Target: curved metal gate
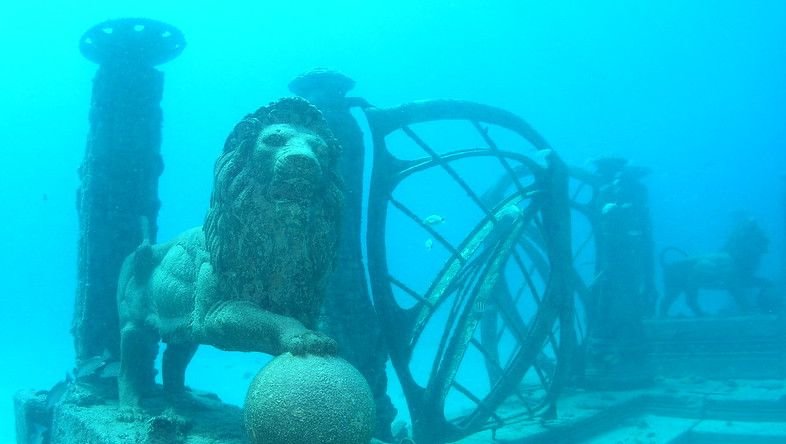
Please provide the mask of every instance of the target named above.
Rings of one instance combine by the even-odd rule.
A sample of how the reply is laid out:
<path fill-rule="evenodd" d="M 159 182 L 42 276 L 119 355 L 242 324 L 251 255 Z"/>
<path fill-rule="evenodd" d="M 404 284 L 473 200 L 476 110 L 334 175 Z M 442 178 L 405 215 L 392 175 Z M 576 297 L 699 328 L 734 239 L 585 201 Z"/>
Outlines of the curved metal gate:
<path fill-rule="evenodd" d="M 388 338 L 391 357 L 409 405 L 415 439 L 419 444 L 449 442 L 483 429 L 500 427 L 519 417 L 553 413 L 555 397 L 564 380 L 576 340 L 573 300 L 575 273 L 572 267 L 570 212 L 567 168 L 547 144 L 526 122 L 504 110 L 470 102 L 441 100 L 413 103 L 389 109 L 365 108 L 374 143 L 374 163 L 368 207 L 367 251 L 372 290 L 378 314 Z M 505 400 L 519 408 L 502 408 Z"/>

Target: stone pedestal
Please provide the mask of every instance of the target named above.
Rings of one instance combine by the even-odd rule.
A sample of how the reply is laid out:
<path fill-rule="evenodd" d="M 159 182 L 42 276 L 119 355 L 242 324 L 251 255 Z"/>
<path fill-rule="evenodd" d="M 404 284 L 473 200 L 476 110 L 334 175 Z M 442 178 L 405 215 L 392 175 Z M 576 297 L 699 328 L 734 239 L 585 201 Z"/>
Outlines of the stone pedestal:
<path fill-rule="evenodd" d="M 16 392 L 13 399 L 16 422 L 16 428 L 17 444 L 23 444 L 45 442 L 48 435 L 48 426 L 51 421 L 51 412 L 47 407 L 47 392 L 30 390 L 27 389 Z"/>
<path fill-rule="evenodd" d="M 157 387 L 157 395 L 145 399 L 144 410 L 133 410 L 118 407 L 116 397 L 116 386 L 113 381 L 104 379 L 96 384 L 72 383 L 60 390 L 34 392 L 21 390 L 15 397 L 18 444 L 112 444 L 125 443 L 148 444 L 247 444 L 240 408 L 222 403 L 215 395 L 199 392 L 192 392 L 180 399 L 173 399 L 163 395 L 161 387 Z"/>

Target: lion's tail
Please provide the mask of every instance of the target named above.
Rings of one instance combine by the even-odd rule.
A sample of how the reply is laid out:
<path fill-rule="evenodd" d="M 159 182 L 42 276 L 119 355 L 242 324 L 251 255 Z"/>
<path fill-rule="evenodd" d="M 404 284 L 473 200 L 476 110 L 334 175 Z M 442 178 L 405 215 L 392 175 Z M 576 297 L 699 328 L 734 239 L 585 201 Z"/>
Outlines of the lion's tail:
<path fill-rule="evenodd" d="M 690 256 L 688 253 L 681 249 L 676 247 L 671 246 L 665 248 L 660 252 L 659 257 L 659 262 L 661 267 L 665 267 L 670 263 L 666 260 L 668 255 L 673 252 L 678 253 L 683 256 L 686 257 Z"/>
<path fill-rule="evenodd" d="M 139 219 L 140 226 L 142 237 L 142 244 L 150 244 L 151 237 L 150 230 L 149 221 L 146 216 L 140 216 Z"/>

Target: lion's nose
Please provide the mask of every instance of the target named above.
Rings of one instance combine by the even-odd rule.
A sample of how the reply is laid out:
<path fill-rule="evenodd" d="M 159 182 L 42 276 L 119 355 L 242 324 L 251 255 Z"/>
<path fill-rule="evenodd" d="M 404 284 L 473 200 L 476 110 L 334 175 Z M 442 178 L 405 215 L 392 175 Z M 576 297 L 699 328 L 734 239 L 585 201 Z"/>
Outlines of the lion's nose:
<path fill-rule="evenodd" d="M 321 169 L 318 161 L 312 152 L 294 151 L 295 152 L 284 153 L 276 159 L 275 166 L 275 173 L 283 178 L 295 178 L 307 180 L 315 180 L 321 176 Z"/>
<path fill-rule="evenodd" d="M 277 156 L 274 166 L 274 173 L 270 188 L 270 193 L 272 198 L 279 201 L 306 201 L 313 197 L 321 180 L 321 168 L 317 159 L 311 152 L 290 150 Z"/>

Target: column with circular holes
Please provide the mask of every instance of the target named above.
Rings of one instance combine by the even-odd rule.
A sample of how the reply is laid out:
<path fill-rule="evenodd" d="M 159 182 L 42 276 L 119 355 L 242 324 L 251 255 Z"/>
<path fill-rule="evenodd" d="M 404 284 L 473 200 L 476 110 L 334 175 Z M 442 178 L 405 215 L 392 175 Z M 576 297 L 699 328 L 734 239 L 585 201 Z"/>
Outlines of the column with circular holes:
<path fill-rule="evenodd" d="M 155 241 L 159 206 L 158 193 L 158 180 L 163 168 L 160 152 L 162 111 L 160 107 L 163 85 L 163 73 L 154 67 L 179 56 L 185 44 L 182 34 L 174 27 L 157 21 L 145 19 L 119 19 L 100 23 L 86 32 L 80 40 L 80 52 L 99 67 L 94 78 L 89 116 L 90 127 L 84 158 L 79 169 L 80 185 L 77 191 L 77 206 L 79 221 L 78 284 L 72 328 L 76 350 L 77 366 L 94 357 L 115 354 L 119 345 L 116 299 L 116 288 L 119 270 L 125 257 L 145 240 Z"/>
<path fill-rule="evenodd" d="M 649 346 L 642 319 L 653 315 L 657 296 L 653 278 L 654 266 L 647 190 L 641 181 L 647 170 L 629 165 L 626 159 L 604 158 L 595 161 L 598 190 L 593 206 L 596 220 L 597 273 L 598 277 L 593 287 L 592 326 L 588 333 L 584 385 L 598 389 L 625 389 L 649 384 L 653 377 L 649 356 Z"/>

